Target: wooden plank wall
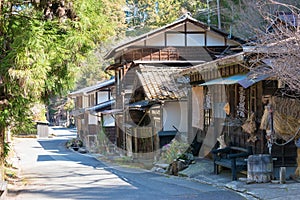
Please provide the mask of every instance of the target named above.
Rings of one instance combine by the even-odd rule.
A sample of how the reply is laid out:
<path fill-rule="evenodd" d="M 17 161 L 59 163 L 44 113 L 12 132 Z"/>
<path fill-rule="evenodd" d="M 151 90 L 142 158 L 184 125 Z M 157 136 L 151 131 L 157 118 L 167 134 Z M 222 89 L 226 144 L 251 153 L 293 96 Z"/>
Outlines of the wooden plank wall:
<path fill-rule="evenodd" d="M 103 129 L 107 138 L 108 138 L 111 143 L 116 144 L 117 140 L 116 131 L 116 127 L 103 127 Z"/>
<path fill-rule="evenodd" d="M 148 61 L 167 60 L 178 60 L 179 56 L 179 54 L 176 48 L 170 47 L 168 48 L 162 48 L 164 49 L 158 48 L 147 48 L 133 49 L 123 55 L 123 59 L 127 61 L 131 61 L 138 60 Z"/>
<path fill-rule="evenodd" d="M 121 56 L 121 59 L 126 61 L 129 62 L 136 60 L 149 61 L 157 61 L 178 60 L 182 60 L 186 61 L 191 60 L 196 60 L 209 61 L 213 60 L 214 54 L 205 47 L 132 47 L 130 50 L 126 51 L 126 53 Z M 224 51 L 224 46 L 223 49 Z"/>
<path fill-rule="evenodd" d="M 258 154 L 263 153 L 267 153 L 266 142 L 265 135 L 262 130 L 257 130 L 256 134 L 257 138 L 257 142 L 251 143 L 247 141 L 250 135 L 242 131 L 241 125 L 230 125 L 229 126 L 227 122 L 236 118 L 237 116 L 237 111 L 236 109 L 239 102 L 239 85 L 235 84 L 226 86 L 226 97 L 222 97 L 222 94 L 218 95 L 221 91 L 213 91 L 215 97 L 222 98 L 218 100 L 227 99 L 230 104 L 230 115 L 228 115 L 224 124 L 228 125 L 223 126 L 223 132 L 225 136 L 227 143 L 231 143 L 236 146 L 245 147 L 251 145 L 254 149 L 254 153 Z M 244 120 L 253 112 L 255 112 L 258 122 L 262 116 L 263 112 L 263 105 L 262 103 L 263 87 L 261 82 L 247 89 L 244 89 L 246 97 L 245 106 L 247 112 L 245 117 Z M 221 77 L 225 77 L 241 73 L 245 73 L 249 70 L 239 65 L 233 65 L 221 68 L 217 70 L 213 70 L 204 72 L 200 72 L 192 74 L 190 76 L 191 83 L 198 84 L 208 80 L 215 79 Z M 205 133 L 201 130 L 201 138 L 204 138 Z M 216 116 L 216 113 L 212 113 L 213 116 Z M 207 127 L 204 129 L 207 130 Z"/>

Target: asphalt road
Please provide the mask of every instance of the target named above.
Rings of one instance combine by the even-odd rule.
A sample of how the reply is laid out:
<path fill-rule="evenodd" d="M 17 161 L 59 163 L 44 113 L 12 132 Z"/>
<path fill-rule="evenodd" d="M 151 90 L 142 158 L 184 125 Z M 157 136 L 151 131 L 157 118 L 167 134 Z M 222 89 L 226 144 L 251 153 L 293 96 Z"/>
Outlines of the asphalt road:
<path fill-rule="evenodd" d="M 73 132 L 68 129 L 56 128 L 52 131 L 57 137 L 44 139 L 24 138 L 15 140 L 15 149 L 18 158 L 18 162 L 23 180 L 23 184 L 18 186 L 10 186 L 7 199 L 32 200 L 57 199 L 69 199 L 71 200 L 82 199 L 86 200 L 91 199 L 134 199 L 153 200 L 168 199 L 173 200 L 180 199 L 231 200 L 240 200 L 245 198 L 231 191 L 192 181 L 185 178 L 175 177 L 169 177 L 143 170 L 131 168 L 126 168 L 108 164 L 102 162 L 89 155 L 83 155 L 66 149 L 64 145 L 67 140 L 76 136 L 74 130 Z"/>

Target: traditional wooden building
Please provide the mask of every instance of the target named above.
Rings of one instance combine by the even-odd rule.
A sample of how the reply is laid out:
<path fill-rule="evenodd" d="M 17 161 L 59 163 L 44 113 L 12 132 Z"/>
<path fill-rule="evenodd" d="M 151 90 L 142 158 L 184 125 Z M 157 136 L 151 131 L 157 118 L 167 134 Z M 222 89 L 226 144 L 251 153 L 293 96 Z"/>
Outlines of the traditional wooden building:
<path fill-rule="evenodd" d="M 253 146 L 253 154 L 267 154 L 271 153 L 272 157 L 278 159 L 273 162 L 275 167 L 283 166 L 290 167 L 295 167 L 297 154 L 296 147 L 294 142 L 289 142 L 285 145 L 278 145 L 278 143 L 284 143 L 280 137 L 276 143 L 261 125 L 267 108 L 270 102 L 275 99 L 278 100 L 276 97 L 280 88 L 277 80 L 273 78 L 267 61 L 263 62 L 251 63 L 251 57 L 255 54 L 252 52 L 243 52 L 228 56 L 209 62 L 186 69 L 180 72 L 178 76 L 184 76 L 189 77 L 191 86 L 188 97 L 188 128 L 191 135 L 190 138 L 196 138 L 196 142 L 200 145 L 199 156 L 210 156 L 210 151 L 223 141 L 228 145 L 243 147 Z"/>
<path fill-rule="evenodd" d="M 115 93 L 116 97 L 116 109 L 124 112 L 116 114 L 117 141 L 119 147 L 131 151 L 132 145 L 127 146 L 126 135 L 127 127 L 131 117 L 127 111 L 131 104 L 137 102 L 132 100 L 139 95 L 143 95 L 141 99 L 147 96 L 146 86 L 157 83 L 157 80 L 149 79 L 147 83 L 143 85 L 144 93 L 137 93 L 138 88 L 134 87 L 135 78 L 138 73 L 140 78 L 145 74 L 150 74 L 143 69 L 151 68 L 154 73 L 153 68 L 157 67 L 158 72 L 162 66 L 171 70 L 179 68 L 187 68 L 199 64 L 214 60 L 221 56 L 228 55 L 241 51 L 241 44 L 243 41 L 219 30 L 209 26 L 197 20 L 186 14 L 174 22 L 163 27 L 150 32 L 122 44 L 114 48 L 106 55 L 106 59 L 113 59 L 114 63 L 105 69 L 114 71 L 116 87 Z M 177 131 L 180 122 L 173 123 L 171 126 L 169 121 L 163 121 L 160 119 L 163 123 L 161 126 L 157 126 L 156 131 L 164 131 L 163 127 L 169 127 L 168 131 Z M 154 100 L 164 105 L 165 100 L 158 98 Z M 180 113 L 172 113 L 173 116 L 180 116 Z M 187 104 L 183 104 L 179 106 L 187 108 Z M 175 99 L 172 106 L 170 102 L 170 108 L 175 105 Z M 163 88 L 163 83 L 159 83 L 161 88 Z M 147 99 L 151 101 L 154 99 L 152 97 Z M 142 78 L 140 81 L 147 80 Z M 168 91 L 165 88 L 164 92 Z M 185 132 L 188 130 L 181 130 Z"/>
<path fill-rule="evenodd" d="M 112 80 L 105 81 L 95 85 L 78 90 L 69 94 L 70 98 L 74 99 L 75 105 L 75 109 L 69 114 L 75 118 L 75 124 L 77 128 L 78 136 L 83 142 L 85 147 L 90 151 L 96 151 L 98 147 L 98 135 L 100 131 L 105 127 L 108 136 L 114 143 L 115 135 L 115 125 L 114 118 L 109 115 L 101 115 L 101 111 L 108 109 L 111 109 L 115 102 L 112 96 L 112 87 L 114 87 L 115 79 L 110 79 Z"/>
<path fill-rule="evenodd" d="M 137 68 L 133 86 L 134 92 L 131 97 L 126 115 L 131 116 L 127 118 L 126 123 L 127 127 L 126 131 L 127 151 L 134 153 L 138 153 L 133 157 L 137 157 L 141 153 L 150 153 L 159 149 L 164 145 L 169 143 L 176 135 L 185 141 L 187 130 L 187 101 L 186 84 L 190 84 L 187 79 L 175 79 L 172 74 L 176 74 L 184 68 L 181 67 L 153 66 L 149 64 L 145 65 L 141 63 Z"/>

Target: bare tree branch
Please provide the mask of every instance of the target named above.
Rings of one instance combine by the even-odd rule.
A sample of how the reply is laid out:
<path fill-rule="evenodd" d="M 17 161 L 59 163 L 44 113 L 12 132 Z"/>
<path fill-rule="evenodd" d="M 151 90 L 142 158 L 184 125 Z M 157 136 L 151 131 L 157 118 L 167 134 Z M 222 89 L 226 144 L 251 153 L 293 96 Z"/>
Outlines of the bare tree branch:
<path fill-rule="evenodd" d="M 257 53 L 257 56 L 251 61 L 258 62 L 264 61 L 270 68 L 272 74 L 279 80 L 288 86 L 288 89 L 300 94 L 300 33 L 299 29 L 300 25 L 300 9 L 293 5 L 291 5 L 272 0 L 265 1 L 259 1 L 257 5 L 264 20 L 269 24 L 266 29 L 266 32 L 259 32 L 254 45 L 255 47 L 253 52 Z M 270 6 L 274 8 L 275 13 L 269 13 L 270 9 L 265 8 Z"/>

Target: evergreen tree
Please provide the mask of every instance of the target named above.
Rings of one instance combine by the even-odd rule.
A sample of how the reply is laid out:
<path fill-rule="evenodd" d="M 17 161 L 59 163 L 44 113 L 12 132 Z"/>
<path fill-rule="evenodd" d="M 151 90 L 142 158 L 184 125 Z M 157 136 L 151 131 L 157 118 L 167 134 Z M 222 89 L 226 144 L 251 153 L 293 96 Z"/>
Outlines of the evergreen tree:
<path fill-rule="evenodd" d="M 121 8 L 126 3 L 121 0 L 101 0 L 54 1 L 40 0 L 23 1 L 17 0 L 0 0 L 0 156 L 0 167 L 2 171 L 0 179 L 3 179 L 3 174 L 4 136 L 5 130 L 8 126 L 15 132 L 19 132 L 32 125 L 32 114 L 29 110 L 35 102 L 47 102 L 50 96 L 61 95 L 73 87 L 75 80 L 76 74 L 84 58 L 89 52 L 110 39 L 113 36 L 119 36 L 123 27 L 123 12 Z"/>
<path fill-rule="evenodd" d="M 127 0 L 127 8 L 125 12 L 127 16 L 126 20 L 130 31 L 134 33 L 129 35 L 138 35 L 142 33 L 165 25 L 174 21 L 184 14 L 188 12 L 192 14 L 193 16 L 197 15 L 198 11 L 205 8 L 206 4 L 200 1 L 192 0 L 189 1 L 185 0 L 158 0 L 154 1 L 148 0 Z"/>

